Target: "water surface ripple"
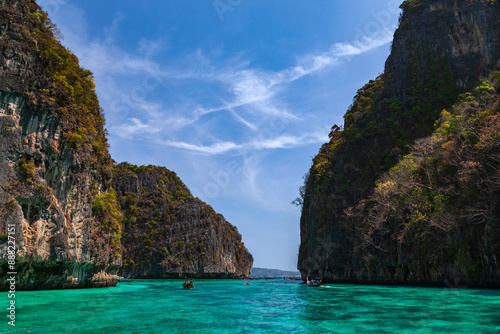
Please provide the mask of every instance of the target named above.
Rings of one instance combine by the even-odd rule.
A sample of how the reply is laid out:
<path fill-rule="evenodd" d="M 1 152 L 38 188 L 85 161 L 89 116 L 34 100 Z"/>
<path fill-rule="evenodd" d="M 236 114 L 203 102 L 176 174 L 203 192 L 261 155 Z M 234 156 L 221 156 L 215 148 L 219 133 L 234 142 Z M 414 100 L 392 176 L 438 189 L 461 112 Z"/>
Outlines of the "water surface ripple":
<path fill-rule="evenodd" d="M 16 292 L 16 328 L 7 324 L 7 293 L 2 293 L 4 314 L 0 333 L 217 333 L 449 333 L 500 333 L 500 290 L 492 290 L 344 285 L 325 285 L 321 287 L 309 287 L 296 281 L 276 280 L 250 281 L 250 285 L 245 285 L 245 280 L 197 280 L 195 290 L 182 290 L 181 281 L 171 280 L 137 280 L 131 283 L 119 283 L 115 288 L 69 290 Z"/>

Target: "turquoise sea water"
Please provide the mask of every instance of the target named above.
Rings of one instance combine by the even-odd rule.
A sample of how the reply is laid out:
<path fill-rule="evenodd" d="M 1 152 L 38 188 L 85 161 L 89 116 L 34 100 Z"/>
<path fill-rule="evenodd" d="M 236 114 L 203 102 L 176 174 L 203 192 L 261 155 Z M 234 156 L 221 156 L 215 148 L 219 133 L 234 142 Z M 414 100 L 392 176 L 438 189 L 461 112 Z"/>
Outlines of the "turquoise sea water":
<path fill-rule="evenodd" d="M 181 281 L 169 280 L 137 280 L 131 283 L 119 283 L 115 288 L 21 292 L 16 293 L 16 328 L 8 326 L 6 317 L 8 304 L 7 293 L 1 292 L 3 316 L 0 333 L 241 333 L 464 333 L 500 333 L 500 290 L 492 290 L 340 285 L 325 285 L 321 287 L 309 287 L 296 281 L 272 280 L 252 281 L 246 286 L 244 280 L 197 280 L 195 290 L 182 290 Z"/>

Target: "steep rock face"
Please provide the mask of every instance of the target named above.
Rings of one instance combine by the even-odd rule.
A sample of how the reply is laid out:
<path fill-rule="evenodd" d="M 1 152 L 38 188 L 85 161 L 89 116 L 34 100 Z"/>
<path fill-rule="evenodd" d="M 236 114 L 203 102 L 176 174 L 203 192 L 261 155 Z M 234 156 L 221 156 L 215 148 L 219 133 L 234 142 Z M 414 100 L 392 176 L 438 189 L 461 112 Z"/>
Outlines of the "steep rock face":
<path fill-rule="evenodd" d="M 463 138 L 474 136 L 482 137 L 495 126 L 461 125 L 465 130 L 443 138 L 441 134 L 448 131 L 434 127 L 449 121 L 440 111 L 450 107 L 459 119 L 476 119 L 480 114 L 492 118 L 497 111 L 494 96 L 490 100 L 490 108 L 482 108 L 485 102 L 479 97 L 471 98 L 466 107 L 451 107 L 460 93 L 471 91 L 499 66 L 500 47 L 499 5 L 496 1 L 413 0 L 402 3 L 403 12 L 386 65 L 385 73 L 359 90 L 345 117 L 344 128 L 333 126 L 329 143 L 324 144 L 315 158 L 304 185 L 305 195 L 302 200 L 301 233 L 298 267 L 303 276 L 322 275 L 325 280 L 340 282 L 443 285 L 452 283 L 482 286 L 496 286 L 500 284 L 498 266 L 498 190 L 495 185 L 495 173 L 487 168 L 497 169 L 493 150 L 481 158 L 454 160 L 438 152 L 448 152 L 452 146 L 456 155 L 470 156 L 470 144 L 464 145 Z M 474 190 L 461 179 L 450 177 L 469 165 L 482 166 L 488 186 Z M 398 161 L 417 167 L 410 172 L 399 165 Z M 417 151 L 414 162 L 406 161 L 403 157 Z M 403 190 L 393 191 L 398 184 L 412 184 Z M 392 179 L 384 173 L 390 170 L 389 175 L 398 169 L 399 176 Z M 480 206 L 482 214 L 479 222 L 474 214 Z M 428 166 L 432 162 L 438 172 L 431 172 Z M 475 96 L 490 88 L 474 90 Z M 446 216 L 455 224 L 444 224 Z M 472 204 L 464 204 L 465 198 L 469 198 Z M 425 170 L 424 178 L 416 172 Z M 423 141 L 427 149 L 422 153 Z M 420 138 L 428 139 L 414 144 Z M 472 192 L 476 197 L 467 197 Z"/>
<path fill-rule="evenodd" d="M 111 160 L 107 151 L 103 125 L 103 116 L 98 104 L 90 71 L 79 68 L 77 59 L 54 39 L 50 22 L 34 1 L 14 1 L 0 0 L 0 232 L 0 254 L 2 270 L 6 270 L 8 224 L 15 226 L 16 247 L 18 259 L 18 289 L 41 289 L 109 286 L 117 283 L 113 275 L 122 262 L 115 247 L 111 244 L 112 236 L 92 213 L 92 205 L 95 197 L 104 192 L 111 176 Z M 6 282 L 1 282 L 0 289 L 6 289 Z M 43 270 L 50 266 L 52 271 Z"/>
<path fill-rule="evenodd" d="M 115 166 L 115 177 L 113 184 L 124 214 L 122 244 L 124 265 L 120 270 L 121 275 L 145 278 L 182 278 L 186 275 L 197 278 L 223 278 L 245 276 L 251 273 L 253 259 L 241 241 L 241 237 L 236 228 L 226 221 L 222 215 L 216 214 L 212 208 L 192 195 L 176 174 L 162 167 L 148 166 L 139 167 L 123 163 Z"/>
<path fill-rule="evenodd" d="M 500 72 L 493 72 L 490 78 L 471 92 L 461 96 L 457 104 L 442 112 L 432 136 L 422 138 L 412 145 L 408 154 L 378 180 L 371 196 L 346 211 L 345 218 L 352 229 L 352 243 L 357 246 L 352 252 L 352 264 L 349 274 L 354 280 L 410 284 L 469 285 L 487 287 L 500 287 L 500 217 L 498 209 L 500 194 L 500 97 L 497 92 L 500 87 Z"/>
<path fill-rule="evenodd" d="M 438 1 L 420 0 L 418 1 L 405 1 L 402 6 L 404 11 L 400 21 L 400 25 L 394 36 L 394 40 L 391 54 L 386 63 L 386 73 L 391 73 L 387 84 L 402 101 L 406 98 L 414 78 L 412 64 L 418 61 L 422 63 L 445 61 L 456 84 L 464 90 L 469 90 L 476 86 L 481 78 L 487 77 L 489 73 L 498 68 L 500 52 L 499 29 L 497 22 L 500 18 L 497 4 L 492 1 L 476 1 L 444 0 Z"/>
<path fill-rule="evenodd" d="M 78 66 L 78 58 L 59 43 L 54 35 L 58 31 L 34 0 L 0 0 L 0 276 L 4 277 L 9 270 L 7 264 L 12 254 L 11 244 L 15 237 L 17 290 L 99 287 L 116 285 L 116 273 L 126 258 L 121 274 L 142 277 L 180 277 L 187 274 L 196 277 L 231 277 L 250 274 L 253 260 L 241 241 L 241 236 L 236 229 L 207 205 L 192 196 L 175 174 L 164 168 L 119 165 L 114 176 L 104 126 L 104 117 L 97 98 L 92 73 Z M 0 290 L 7 289 L 7 281 L 0 282 Z M 123 219 L 127 226 L 122 230 Z M 111 187 L 112 182 L 119 193 Z"/>

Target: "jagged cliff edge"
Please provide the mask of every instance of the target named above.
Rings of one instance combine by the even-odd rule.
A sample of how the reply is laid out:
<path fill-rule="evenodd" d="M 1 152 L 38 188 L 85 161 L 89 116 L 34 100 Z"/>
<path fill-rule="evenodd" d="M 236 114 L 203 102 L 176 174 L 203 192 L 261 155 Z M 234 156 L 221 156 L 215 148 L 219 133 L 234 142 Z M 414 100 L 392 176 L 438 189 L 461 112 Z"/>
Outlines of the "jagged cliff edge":
<path fill-rule="evenodd" d="M 383 74 L 360 89 L 346 115 L 343 129 L 333 127 L 330 142 L 325 144 L 315 158 L 306 180 L 301 220 L 301 244 L 299 252 L 298 268 L 304 276 L 321 275 L 327 281 L 340 282 L 433 285 L 457 284 L 490 287 L 500 286 L 498 259 L 500 255 L 499 190 L 497 186 L 496 137 L 490 135 L 498 124 L 498 99 L 493 86 L 497 87 L 498 76 L 489 74 L 499 69 L 500 47 L 499 4 L 495 1 L 413 0 L 402 2 L 403 12 Z M 459 103 L 452 107 L 460 93 L 473 92 L 459 97 Z M 466 171 L 466 165 L 475 172 Z M 481 158 L 477 153 L 484 149 Z M 461 158 L 451 159 L 451 154 Z"/>
<path fill-rule="evenodd" d="M 99 105 L 91 72 L 80 67 L 76 56 L 63 47 L 54 36 L 56 29 L 34 0 L 0 0 L 0 254 L 0 275 L 6 277 L 9 249 L 9 237 L 15 237 L 17 282 L 17 290 L 98 287 L 116 285 L 116 274 L 122 263 L 122 221 L 131 217 L 124 217 L 120 205 L 120 198 L 112 187 L 113 177 L 113 165 L 108 150 L 103 113 Z M 228 276 L 238 273 L 246 274 L 252 265 L 251 256 L 241 242 L 241 236 L 235 232 L 240 237 L 230 241 L 237 242 L 237 249 L 230 249 L 241 256 L 237 265 L 230 263 L 221 272 Z M 7 281 L 0 282 L 0 290 L 7 290 Z M 235 228 L 224 221 L 225 228 Z M 217 257 L 230 255 L 222 251 Z M 216 231 L 215 238 L 223 237 Z"/>

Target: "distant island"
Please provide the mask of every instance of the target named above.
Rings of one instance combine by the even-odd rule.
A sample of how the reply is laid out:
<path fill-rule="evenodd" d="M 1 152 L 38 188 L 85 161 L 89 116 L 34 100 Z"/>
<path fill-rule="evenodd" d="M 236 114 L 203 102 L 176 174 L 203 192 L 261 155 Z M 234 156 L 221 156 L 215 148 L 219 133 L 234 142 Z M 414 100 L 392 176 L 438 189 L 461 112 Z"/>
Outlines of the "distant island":
<path fill-rule="evenodd" d="M 286 277 L 291 276 L 296 277 L 300 277 L 300 272 L 298 271 L 285 271 L 277 269 L 271 269 L 255 267 L 253 269 L 252 267 L 252 272 L 251 277 Z"/>

